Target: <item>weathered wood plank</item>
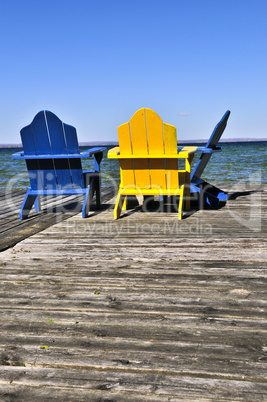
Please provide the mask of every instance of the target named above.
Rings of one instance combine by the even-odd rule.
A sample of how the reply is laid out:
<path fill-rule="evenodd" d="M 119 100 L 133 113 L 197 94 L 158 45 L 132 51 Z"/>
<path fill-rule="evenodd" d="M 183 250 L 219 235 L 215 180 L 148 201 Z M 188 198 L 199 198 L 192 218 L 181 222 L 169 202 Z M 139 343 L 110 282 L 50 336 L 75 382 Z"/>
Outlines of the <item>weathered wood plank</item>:
<path fill-rule="evenodd" d="M 267 384 L 267 379 L 265 374 L 266 368 L 266 363 L 258 360 L 251 361 L 244 359 L 222 354 L 221 355 L 212 353 L 212 347 L 205 350 L 208 356 L 200 352 L 201 346 L 193 348 L 193 357 L 190 353 L 184 354 L 182 349 L 177 353 L 139 352 L 135 350 L 107 351 L 103 354 L 100 350 L 80 350 L 76 348 L 76 354 L 70 349 L 62 351 L 53 345 L 42 350 L 42 345 L 37 348 L 23 348 L 13 351 L 3 350 L 1 355 L 3 364 L 14 366 L 37 367 L 49 367 L 69 369 L 74 369 L 79 366 L 79 370 L 105 370 L 126 373 L 142 373 L 147 374 L 152 373 L 163 376 L 170 374 L 177 377 L 197 377 L 214 378 L 224 380 L 229 379 L 239 381 L 257 381 Z M 161 363 L 159 368 L 159 360 Z"/>
<path fill-rule="evenodd" d="M 1 369 L 0 374 L 6 382 L 6 390 L 10 392 L 11 389 L 17 390 L 23 396 L 24 387 L 38 388 L 40 398 L 40 381 L 43 385 L 42 390 L 48 392 L 51 399 L 51 392 L 56 396 L 62 396 L 66 391 L 67 400 L 86 400 L 86 397 L 92 400 L 102 400 L 98 398 L 115 398 L 113 400 L 136 400 L 152 400 L 148 398 L 161 398 L 161 400 L 199 400 L 229 400 L 245 400 L 249 401 L 264 400 L 267 388 L 267 384 L 245 381 L 231 381 L 216 379 L 197 378 L 185 376 L 180 378 L 173 375 L 158 376 L 157 373 L 127 373 L 103 371 L 68 370 L 49 368 L 42 368 L 12 367 L 11 369 L 5 368 Z M 12 387 L 7 388 L 7 383 L 11 383 Z M 15 397 L 17 393 L 10 394 Z"/>
<path fill-rule="evenodd" d="M 175 353 L 177 345 L 184 342 L 194 348 L 197 344 L 201 349 L 205 344 L 207 349 L 212 344 L 216 348 L 220 347 L 225 350 L 225 356 L 229 356 L 226 349 L 231 346 L 240 351 L 244 350 L 244 359 L 253 360 L 255 358 L 266 363 L 266 331 L 256 331 L 251 328 L 245 328 L 236 330 L 235 326 L 219 329 L 211 328 L 213 321 L 209 320 L 201 326 L 190 326 L 190 322 L 188 319 L 188 326 L 174 327 L 168 325 L 168 321 L 163 322 L 159 320 L 159 327 L 145 325 L 145 316 L 142 325 L 137 325 L 127 326 L 126 321 L 124 325 L 116 325 L 116 320 L 113 325 L 97 323 L 86 325 L 74 320 L 60 323 L 53 322 L 53 325 L 48 325 L 47 315 L 43 314 L 42 320 L 37 321 L 31 320 L 27 321 L 20 321 L 20 329 L 15 321 L 3 324 L 2 333 L 3 339 L 7 339 L 11 332 L 14 338 L 17 342 L 16 347 L 21 347 L 24 343 L 23 338 L 27 339 L 27 344 L 36 347 L 36 342 L 31 339 L 37 335 L 40 339 L 39 345 L 56 346 L 59 340 L 61 340 L 59 344 L 71 345 L 81 349 L 83 347 L 90 348 L 90 344 L 94 345 L 96 339 L 103 339 L 110 343 L 109 348 L 112 348 L 113 343 L 118 340 L 122 340 L 129 349 L 136 349 L 131 346 L 134 342 L 139 343 L 139 350 L 145 350 L 148 348 L 156 353 L 161 351 L 161 346 L 162 342 L 172 343 Z M 8 348 L 11 343 L 1 346 Z M 100 354 L 103 353 L 105 344 L 103 344 L 103 348 Z M 43 344 L 43 338 L 47 340 Z"/>
<path fill-rule="evenodd" d="M 154 340 L 144 341 L 133 339 L 127 339 L 122 340 L 110 337 L 98 338 L 92 337 L 91 342 L 86 342 L 83 337 L 72 337 L 71 343 L 67 335 L 60 337 L 60 335 L 46 333 L 38 336 L 29 335 L 19 339 L 17 337 L 13 342 L 9 341 L 10 337 L 4 336 L 3 341 L 7 341 L 6 345 L 0 347 L 0 361 L 3 366 L 38 367 L 48 367 L 52 363 L 54 367 L 67 369 L 72 368 L 86 369 L 103 367 L 109 370 L 113 367 L 119 367 L 120 371 L 145 371 L 170 372 L 174 375 L 179 376 L 205 377 L 209 378 L 214 377 L 224 379 L 255 380 L 263 383 L 267 382 L 266 373 L 267 355 L 261 348 L 253 343 L 245 344 L 244 339 L 240 338 L 243 344 L 224 344 L 220 345 L 213 342 L 204 343 L 185 341 L 162 341 Z M 20 340 L 20 347 L 16 346 Z"/>

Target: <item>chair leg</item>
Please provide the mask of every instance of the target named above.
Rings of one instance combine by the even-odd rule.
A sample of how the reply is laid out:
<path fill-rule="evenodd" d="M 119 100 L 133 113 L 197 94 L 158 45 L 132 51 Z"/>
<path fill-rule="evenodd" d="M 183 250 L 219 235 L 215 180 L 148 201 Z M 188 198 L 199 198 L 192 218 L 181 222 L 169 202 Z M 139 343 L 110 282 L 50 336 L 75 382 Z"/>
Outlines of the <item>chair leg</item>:
<path fill-rule="evenodd" d="M 82 218 L 86 218 L 88 216 L 90 208 L 91 202 L 92 204 L 93 192 L 93 186 L 88 186 L 86 190 L 86 192 L 82 209 Z"/>
<path fill-rule="evenodd" d="M 183 215 L 183 211 L 184 195 L 184 185 L 181 186 L 180 195 L 179 204 L 178 215 L 178 219 L 180 219 L 181 220 Z"/>
<path fill-rule="evenodd" d="M 36 195 L 32 195 L 28 192 L 27 192 L 21 207 L 19 214 L 21 220 L 26 219 L 28 216 L 32 207 L 35 202 L 37 197 Z"/>
<path fill-rule="evenodd" d="M 122 210 L 127 210 L 127 204 L 128 198 L 129 197 L 125 196 L 122 206 Z"/>
<path fill-rule="evenodd" d="M 41 205 L 40 196 L 37 196 L 34 202 L 35 211 L 38 212 L 41 210 Z"/>
<path fill-rule="evenodd" d="M 96 194 L 96 207 L 99 208 L 100 208 L 101 204 L 101 191 L 100 178 L 99 174 L 94 177 L 94 186 Z"/>
<path fill-rule="evenodd" d="M 188 211 L 189 211 L 191 206 L 190 189 L 190 184 L 185 184 L 184 195 L 185 193 L 185 210 Z"/>
<path fill-rule="evenodd" d="M 120 217 L 122 209 L 123 203 L 124 203 L 125 195 L 123 195 L 122 196 L 121 191 L 119 188 L 119 190 L 116 201 L 114 209 L 114 219 L 118 219 Z"/>
<path fill-rule="evenodd" d="M 87 171 L 88 172 L 83 172 L 85 186 L 86 188 L 89 186 L 91 187 L 92 191 L 92 199 L 95 193 L 96 195 L 96 207 L 99 208 L 100 208 L 101 204 L 101 181 L 99 172 Z"/>

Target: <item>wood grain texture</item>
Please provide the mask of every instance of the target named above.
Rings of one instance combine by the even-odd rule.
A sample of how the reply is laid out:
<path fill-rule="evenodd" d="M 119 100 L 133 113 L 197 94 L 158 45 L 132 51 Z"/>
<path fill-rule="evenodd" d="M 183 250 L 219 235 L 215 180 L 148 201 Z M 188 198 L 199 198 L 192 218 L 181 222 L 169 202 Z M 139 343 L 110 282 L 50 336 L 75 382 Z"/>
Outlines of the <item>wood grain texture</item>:
<path fill-rule="evenodd" d="M 176 211 L 157 211 L 143 212 L 140 207 L 126 212 L 124 219 L 113 221 L 114 198 L 110 199 L 111 193 L 107 191 L 105 207 L 85 220 L 78 213 L 29 237 L 0 254 L 0 400 L 120 401 L 267 401 L 267 304 L 266 295 L 267 281 L 266 222 L 267 188 L 251 188 L 241 187 L 231 194 L 225 206 L 217 210 L 192 211 L 182 222 L 177 220 Z M 12 211 L 3 210 L 2 221 L 7 223 L 8 230 L 16 229 L 16 219 L 12 220 Z M 15 201 L 20 204 L 18 194 Z"/>

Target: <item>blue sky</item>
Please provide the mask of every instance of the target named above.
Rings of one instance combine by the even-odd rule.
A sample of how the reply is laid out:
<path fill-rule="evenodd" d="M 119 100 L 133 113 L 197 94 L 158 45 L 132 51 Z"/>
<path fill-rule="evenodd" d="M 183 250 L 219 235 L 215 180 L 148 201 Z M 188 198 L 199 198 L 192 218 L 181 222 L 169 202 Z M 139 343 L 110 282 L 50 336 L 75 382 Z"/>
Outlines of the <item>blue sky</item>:
<path fill-rule="evenodd" d="M 36 113 L 44 109 L 50 110 L 65 122 L 76 127 L 80 141 L 100 141 L 117 140 L 117 127 L 128 120 L 140 107 L 148 107 L 156 111 L 164 121 L 176 126 L 179 140 L 208 138 L 215 125 L 228 109 L 232 111 L 223 138 L 267 138 L 267 114 L 267 0 L 75 0 L 47 0 L 43 2 L 34 0 L 3 0 L 1 4 L 0 24 L 1 64 L 1 119 L 0 144 L 20 142 L 19 130 L 31 122 Z"/>

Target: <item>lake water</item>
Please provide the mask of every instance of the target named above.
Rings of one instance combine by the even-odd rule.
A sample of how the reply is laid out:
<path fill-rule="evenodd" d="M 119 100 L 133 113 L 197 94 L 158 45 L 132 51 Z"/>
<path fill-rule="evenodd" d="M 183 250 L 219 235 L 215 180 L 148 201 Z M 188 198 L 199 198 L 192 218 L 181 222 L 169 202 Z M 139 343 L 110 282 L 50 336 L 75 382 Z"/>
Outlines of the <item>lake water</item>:
<path fill-rule="evenodd" d="M 266 140 L 261 142 L 219 143 L 223 151 L 213 154 L 201 178 L 208 180 L 212 184 L 226 183 L 231 185 L 242 182 L 244 183 L 257 181 L 257 184 L 267 183 L 267 158 L 266 156 L 267 144 Z M 1 160 L 0 171 L 0 188 L 26 189 L 29 184 L 25 160 L 12 160 L 11 154 L 22 150 L 17 148 L 0 148 L 0 156 Z M 101 163 L 102 183 L 103 186 L 111 185 L 113 181 L 119 183 L 119 162 L 113 159 L 107 159 L 105 150 L 103 159 Z M 93 158 L 82 160 L 83 171 L 93 169 Z M 201 152 L 197 151 L 192 164 L 193 168 L 199 157 Z M 91 147 L 81 147 L 81 151 Z M 198 144 L 189 144 L 193 146 Z"/>

